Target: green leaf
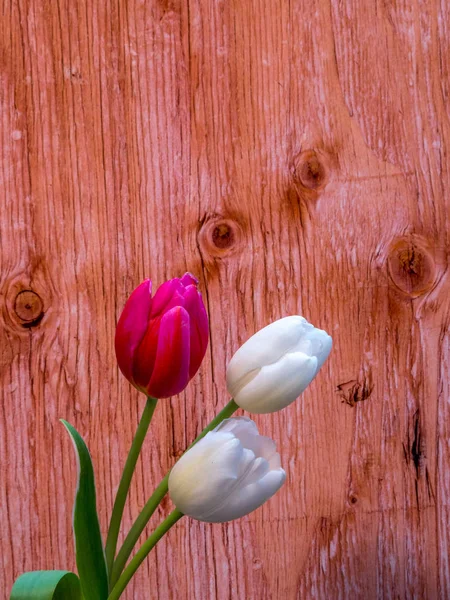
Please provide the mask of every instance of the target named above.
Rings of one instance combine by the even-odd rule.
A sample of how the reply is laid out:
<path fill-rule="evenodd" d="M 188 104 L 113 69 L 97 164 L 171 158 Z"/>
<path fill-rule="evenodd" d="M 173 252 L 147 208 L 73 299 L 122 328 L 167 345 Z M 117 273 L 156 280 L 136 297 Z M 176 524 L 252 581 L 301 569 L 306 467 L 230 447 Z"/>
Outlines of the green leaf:
<path fill-rule="evenodd" d="M 15 582 L 10 595 L 10 600 L 83 600 L 79 579 L 75 574 L 67 571 L 58 571 L 38 571 L 28 572 L 20 576 Z"/>
<path fill-rule="evenodd" d="M 73 514 L 73 527 L 75 539 L 76 562 L 82 590 L 85 600 L 106 600 L 108 596 L 108 580 L 104 549 L 102 541 L 96 506 L 96 499 L 94 473 L 91 458 L 87 446 L 74 427 L 65 421 L 61 420 L 68 431 L 74 444 L 77 458 L 78 472 L 78 479 Z"/>

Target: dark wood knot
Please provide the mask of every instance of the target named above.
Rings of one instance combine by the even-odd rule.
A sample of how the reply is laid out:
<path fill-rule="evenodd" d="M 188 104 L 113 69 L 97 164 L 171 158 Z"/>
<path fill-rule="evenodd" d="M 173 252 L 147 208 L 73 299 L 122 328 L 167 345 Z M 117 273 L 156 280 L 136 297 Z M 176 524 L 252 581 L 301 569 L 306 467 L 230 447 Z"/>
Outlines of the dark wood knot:
<path fill-rule="evenodd" d="M 29 328 L 38 325 L 44 315 L 43 302 L 39 295 L 35 292 L 31 290 L 23 290 L 17 294 L 14 304 L 14 309 L 15 313 L 21 322 L 22 326 Z"/>
<path fill-rule="evenodd" d="M 205 254 L 214 257 L 224 257 L 235 252 L 239 246 L 240 241 L 242 237 L 242 232 L 239 224 L 235 221 L 225 218 L 217 217 L 208 220 L 203 224 L 199 232 L 199 243 L 202 250 Z"/>
<path fill-rule="evenodd" d="M 361 382 L 355 379 L 344 382 L 337 385 L 337 391 L 343 402 L 353 407 L 359 402 L 365 402 L 371 395 L 374 388 L 372 382 L 371 373 L 366 377 Z"/>
<path fill-rule="evenodd" d="M 234 237 L 235 237 L 233 229 L 228 222 L 223 222 L 216 225 L 212 231 L 212 244 L 221 249 L 226 249 L 231 247 L 234 243 Z"/>
<path fill-rule="evenodd" d="M 325 159 L 313 150 L 306 150 L 299 155 L 296 161 L 294 175 L 302 187 L 308 190 L 319 191 L 325 187 L 328 181 L 328 170 L 325 164 Z"/>
<path fill-rule="evenodd" d="M 396 240 L 391 247 L 387 262 L 389 275 L 392 281 L 398 289 L 408 296 L 412 298 L 418 297 L 432 289 L 436 279 L 436 270 L 434 258 L 424 242 L 416 236 L 412 235 L 407 237 Z"/>

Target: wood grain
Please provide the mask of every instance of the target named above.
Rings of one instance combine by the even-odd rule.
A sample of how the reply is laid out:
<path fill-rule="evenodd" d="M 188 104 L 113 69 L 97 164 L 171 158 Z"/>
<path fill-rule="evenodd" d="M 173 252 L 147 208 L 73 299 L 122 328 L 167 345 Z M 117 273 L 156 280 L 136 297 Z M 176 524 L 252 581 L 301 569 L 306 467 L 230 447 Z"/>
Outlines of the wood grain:
<path fill-rule="evenodd" d="M 262 432 L 277 439 L 289 480 L 277 496 L 249 517 L 221 526 L 181 520 L 149 558 L 125 598 L 238 600 L 450 598 L 450 285 L 449 281 L 450 5 L 444 0 L 381 1 L 171 0 L 3 0 L 0 17 L 0 325 L 0 531 L 1 597 L 7 597 L 13 580 L 26 569 L 75 568 L 70 522 L 75 480 L 74 456 L 58 418 L 68 419 L 86 437 L 95 463 L 101 526 L 106 529 L 121 471 L 144 401 L 117 372 L 113 349 L 114 327 L 127 295 L 147 275 L 157 284 L 188 269 L 199 277 L 211 320 L 210 350 L 200 372 L 185 393 L 159 405 L 134 479 L 123 534 L 159 479 L 189 442 L 227 400 L 224 377 L 227 360 L 248 336 L 275 318 L 299 312 L 334 336 L 334 352 L 318 378 L 295 404 L 280 413 L 256 419 Z M 155 517 L 155 524 L 171 506 L 167 499 Z"/>

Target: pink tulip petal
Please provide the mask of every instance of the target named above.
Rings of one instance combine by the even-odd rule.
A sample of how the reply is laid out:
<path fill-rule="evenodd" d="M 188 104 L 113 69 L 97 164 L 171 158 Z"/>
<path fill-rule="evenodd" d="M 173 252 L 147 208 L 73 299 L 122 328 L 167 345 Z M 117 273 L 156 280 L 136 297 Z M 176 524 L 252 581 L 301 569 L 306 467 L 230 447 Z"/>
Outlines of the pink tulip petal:
<path fill-rule="evenodd" d="M 190 329 L 190 318 L 188 313 L 182 306 L 173 308 L 162 317 L 160 324 L 156 358 L 152 375 L 147 388 L 149 394 L 158 398 L 170 397 L 182 391 L 189 381 Z"/>
<path fill-rule="evenodd" d="M 190 318 L 190 360 L 189 375 L 191 379 L 198 370 L 206 352 L 209 339 L 209 330 L 207 313 L 200 294 L 194 285 L 191 285 L 186 288 L 185 297 L 185 308 L 189 314 Z"/>
<path fill-rule="evenodd" d="M 199 282 L 197 278 L 187 271 L 180 280 L 182 284 L 186 287 L 190 285 L 194 285 L 197 286 Z"/>
<path fill-rule="evenodd" d="M 159 287 L 154 296 L 152 305 L 151 318 L 156 317 L 176 306 L 184 306 L 184 286 L 178 278 L 175 278 L 164 283 Z"/>
<path fill-rule="evenodd" d="M 134 355 L 133 374 L 133 378 L 136 385 L 141 389 L 145 390 L 151 377 L 156 359 L 158 343 L 160 324 L 163 317 L 160 316 L 150 320 L 145 334 L 141 342 Z"/>
<path fill-rule="evenodd" d="M 133 362 L 135 352 L 143 338 L 147 329 L 148 320 L 152 304 L 151 289 L 151 281 L 147 279 L 135 289 L 127 301 L 119 319 L 116 330 L 115 341 L 115 348 L 118 364 L 121 371 L 128 380 L 133 384 Z"/>

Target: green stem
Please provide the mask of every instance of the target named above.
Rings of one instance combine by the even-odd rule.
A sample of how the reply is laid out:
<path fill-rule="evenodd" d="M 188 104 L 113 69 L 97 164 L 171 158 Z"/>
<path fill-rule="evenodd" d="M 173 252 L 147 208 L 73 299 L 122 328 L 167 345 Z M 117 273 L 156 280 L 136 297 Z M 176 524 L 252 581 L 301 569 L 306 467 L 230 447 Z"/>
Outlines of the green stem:
<path fill-rule="evenodd" d="M 115 500 L 109 528 L 107 538 L 105 550 L 108 573 L 111 582 L 111 576 L 117 544 L 117 540 L 124 508 L 131 481 L 139 454 L 153 415 L 158 400 L 149 396 L 146 403 L 144 410 L 135 435 L 127 458 Z"/>
<path fill-rule="evenodd" d="M 149 553 L 161 538 L 183 515 L 178 509 L 175 509 L 157 528 L 152 534 L 144 543 L 132 559 L 114 586 L 107 600 L 117 600 L 121 595 L 130 580 Z"/>
<path fill-rule="evenodd" d="M 118 553 L 113 565 L 110 581 L 112 587 L 118 580 L 128 559 L 140 536 L 145 527 L 161 501 L 167 492 L 169 472 L 160 483 L 152 495 L 135 521 Z"/>
<path fill-rule="evenodd" d="M 160 483 L 153 494 L 149 499 L 138 516 L 128 534 L 118 554 L 113 566 L 110 578 L 111 586 L 113 586 L 119 578 L 127 561 L 141 534 L 145 527 L 168 490 L 169 471 Z M 188 448 L 190 448 L 225 419 L 229 418 L 239 407 L 232 399 L 224 408 L 209 424 L 200 434 Z"/>

